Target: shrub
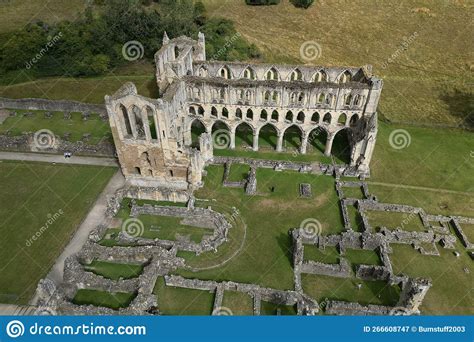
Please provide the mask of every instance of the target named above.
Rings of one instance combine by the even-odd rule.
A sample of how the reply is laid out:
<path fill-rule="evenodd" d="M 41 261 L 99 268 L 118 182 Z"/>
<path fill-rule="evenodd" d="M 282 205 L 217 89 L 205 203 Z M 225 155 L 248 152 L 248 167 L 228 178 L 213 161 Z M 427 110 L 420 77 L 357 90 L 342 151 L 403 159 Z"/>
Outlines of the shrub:
<path fill-rule="evenodd" d="M 255 6 L 264 5 L 275 5 L 280 3 L 280 0 L 246 0 L 246 4 L 249 5 L 257 5 Z"/>
<path fill-rule="evenodd" d="M 305 9 L 311 6 L 314 1 L 315 0 L 290 0 L 292 4 L 296 7 L 301 8 L 305 8 Z"/>

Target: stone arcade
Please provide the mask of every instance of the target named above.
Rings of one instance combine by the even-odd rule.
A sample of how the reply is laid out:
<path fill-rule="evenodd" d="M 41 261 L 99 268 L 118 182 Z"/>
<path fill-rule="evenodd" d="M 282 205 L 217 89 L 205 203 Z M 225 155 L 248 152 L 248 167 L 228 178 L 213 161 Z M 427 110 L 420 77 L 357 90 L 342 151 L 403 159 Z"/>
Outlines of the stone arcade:
<path fill-rule="evenodd" d="M 234 150 L 236 130 L 244 126 L 253 133 L 253 151 L 259 150 L 259 135 L 263 127 L 273 130 L 277 137 L 276 151 L 282 151 L 285 133 L 289 129 L 297 129 L 301 139 L 299 153 L 306 154 L 308 143 L 318 135 L 326 136 L 325 155 L 330 156 L 334 139 L 337 134 L 347 134 L 350 146 L 350 167 L 363 177 L 369 174 L 369 165 L 375 144 L 377 132 L 377 106 L 382 88 L 382 81 L 372 75 L 370 65 L 359 68 L 275 65 L 232 62 L 206 61 L 204 34 L 200 33 L 197 41 L 184 36 L 170 40 L 165 33 L 162 47 L 155 55 L 156 75 L 160 96 L 157 100 L 138 95 L 134 85 L 129 82 L 113 95 L 106 97 L 106 105 L 118 157 L 124 174 L 129 184 L 133 186 L 164 187 L 180 190 L 193 189 L 201 185 L 203 167 L 213 156 L 213 145 L 222 143 L 222 137 L 211 136 L 216 122 L 226 128 L 225 146 Z M 192 148 L 191 126 L 198 119 L 207 131 L 200 136 L 199 149 Z"/>

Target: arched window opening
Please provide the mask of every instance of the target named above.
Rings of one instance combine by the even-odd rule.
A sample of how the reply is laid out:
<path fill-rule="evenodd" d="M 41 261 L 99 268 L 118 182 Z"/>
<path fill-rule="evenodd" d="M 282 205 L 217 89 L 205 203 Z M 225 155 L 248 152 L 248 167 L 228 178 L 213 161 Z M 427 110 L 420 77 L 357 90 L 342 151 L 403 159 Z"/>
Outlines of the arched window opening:
<path fill-rule="evenodd" d="M 324 115 L 323 122 L 327 124 L 331 124 L 331 120 L 332 118 L 330 113 L 327 113 Z"/>
<path fill-rule="evenodd" d="M 272 121 L 274 122 L 278 122 L 279 118 L 279 114 L 275 109 L 272 113 L 271 118 Z"/>
<path fill-rule="evenodd" d="M 263 109 L 260 114 L 260 120 L 263 121 L 267 121 L 268 117 L 267 111 L 264 109 Z"/>
<path fill-rule="evenodd" d="M 315 112 L 314 114 L 313 112 L 311 119 L 311 123 L 315 124 L 319 123 L 320 118 L 319 113 Z"/>
<path fill-rule="evenodd" d="M 296 69 L 292 71 L 290 78 L 291 81 L 302 81 L 303 79 L 303 77 L 301 71 L 298 69 Z"/>
<path fill-rule="evenodd" d="M 299 112 L 297 116 L 297 122 L 299 123 L 303 123 L 305 119 L 305 115 L 304 112 Z"/>
<path fill-rule="evenodd" d="M 290 111 L 289 110 L 286 114 L 285 119 L 287 122 L 293 122 L 293 113 Z"/>

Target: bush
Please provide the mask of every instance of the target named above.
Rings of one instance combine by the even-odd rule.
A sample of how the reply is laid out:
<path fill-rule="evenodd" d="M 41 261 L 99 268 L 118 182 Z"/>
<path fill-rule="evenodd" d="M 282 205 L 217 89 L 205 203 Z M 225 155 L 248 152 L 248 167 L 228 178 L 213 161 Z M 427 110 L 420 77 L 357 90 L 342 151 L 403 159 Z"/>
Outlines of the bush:
<path fill-rule="evenodd" d="M 309 7 L 313 4 L 314 0 L 290 0 L 290 1 L 294 6 L 299 8 L 303 8 L 307 9 Z"/>
<path fill-rule="evenodd" d="M 246 4 L 249 5 L 257 5 L 255 6 L 264 5 L 275 5 L 280 3 L 280 0 L 246 0 Z"/>

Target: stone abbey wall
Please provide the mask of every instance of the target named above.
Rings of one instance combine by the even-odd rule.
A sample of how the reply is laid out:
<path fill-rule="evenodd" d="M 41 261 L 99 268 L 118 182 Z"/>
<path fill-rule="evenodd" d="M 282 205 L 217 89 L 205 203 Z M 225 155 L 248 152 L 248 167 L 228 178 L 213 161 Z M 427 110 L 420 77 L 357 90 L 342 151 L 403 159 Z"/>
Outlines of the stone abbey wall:
<path fill-rule="evenodd" d="M 137 186 L 162 186 L 166 184 L 183 189 L 200 186 L 204 165 L 212 158 L 215 141 L 213 126 L 218 122 L 226 128 L 229 136 L 228 148 L 234 149 L 236 130 L 244 125 L 251 129 L 253 136 L 253 149 L 257 152 L 260 132 L 263 127 L 273 128 L 278 138 L 276 151 L 282 151 L 285 133 L 291 128 L 297 128 L 301 134 L 300 153 L 306 153 L 308 144 L 315 139 L 322 139 L 326 141 L 325 155 L 330 155 L 334 139 L 340 132 L 348 136 L 351 157 L 350 166 L 363 175 L 368 175 L 370 161 L 377 136 L 377 107 L 383 85 L 381 80 L 373 76 L 370 67 L 326 67 L 255 64 L 206 61 L 204 35 L 200 33 L 197 41 L 183 36 L 170 40 L 165 33 L 162 47 L 155 55 L 156 77 L 160 93 L 159 99 L 151 99 L 138 95 L 134 85 L 128 82 L 112 96 L 106 96 L 106 105 L 119 160 L 128 182 Z M 202 134 L 198 150 L 192 147 L 192 124 L 198 120 L 203 124 L 207 134 Z"/>

